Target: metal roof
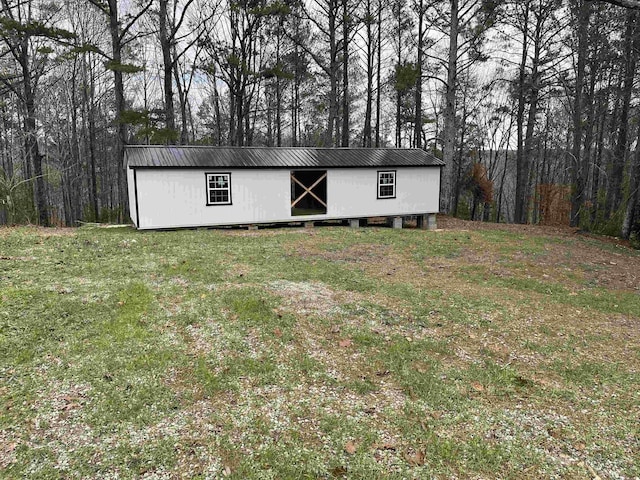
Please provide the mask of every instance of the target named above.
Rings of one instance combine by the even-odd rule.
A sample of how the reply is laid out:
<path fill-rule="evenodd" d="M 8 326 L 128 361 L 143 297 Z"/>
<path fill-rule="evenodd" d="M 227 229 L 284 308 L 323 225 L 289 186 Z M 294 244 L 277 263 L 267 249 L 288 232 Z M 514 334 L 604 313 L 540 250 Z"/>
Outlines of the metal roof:
<path fill-rule="evenodd" d="M 414 167 L 443 166 L 443 162 L 427 152 L 417 149 L 332 148 L 274 147 L 226 147 L 192 146 L 126 146 L 125 161 L 128 166 L 139 168 L 227 168 L 231 169 L 258 168 L 362 168 Z"/>

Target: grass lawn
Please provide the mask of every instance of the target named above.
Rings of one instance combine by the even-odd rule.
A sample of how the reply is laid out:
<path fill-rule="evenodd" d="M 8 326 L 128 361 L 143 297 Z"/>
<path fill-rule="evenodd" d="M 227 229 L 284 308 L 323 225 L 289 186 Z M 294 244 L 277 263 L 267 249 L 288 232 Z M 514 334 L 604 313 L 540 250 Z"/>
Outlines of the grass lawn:
<path fill-rule="evenodd" d="M 6 478 L 363 478 L 639 478 L 640 474 L 640 254 L 610 241 L 558 229 L 482 225 L 443 219 L 441 231 L 332 227 L 299 229 L 138 232 L 128 228 L 0 229 L 0 476 Z"/>

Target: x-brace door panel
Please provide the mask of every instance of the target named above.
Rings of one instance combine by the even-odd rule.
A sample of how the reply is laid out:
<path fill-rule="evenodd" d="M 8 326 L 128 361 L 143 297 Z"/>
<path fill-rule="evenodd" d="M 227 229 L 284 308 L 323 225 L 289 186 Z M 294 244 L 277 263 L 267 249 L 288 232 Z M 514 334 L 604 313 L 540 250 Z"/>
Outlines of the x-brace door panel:
<path fill-rule="evenodd" d="M 315 171 L 299 170 L 291 172 L 291 205 L 292 215 L 309 215 L 326 214 L 327 210 L 327 171 Z"/>

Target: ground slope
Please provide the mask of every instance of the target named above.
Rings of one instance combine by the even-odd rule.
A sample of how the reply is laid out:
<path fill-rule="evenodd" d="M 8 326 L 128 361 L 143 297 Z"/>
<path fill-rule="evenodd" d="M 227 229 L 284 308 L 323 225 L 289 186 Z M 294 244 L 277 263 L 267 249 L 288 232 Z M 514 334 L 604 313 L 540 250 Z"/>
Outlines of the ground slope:
<path fill-rule="evenodd" d="M 566 230 L 482 225 L 443 219 L 441 231 L 342 228 L 138 232 L 125 228 L 85 228 L 65 230 L 22 228 L 0 230 L 0 475 L 9 478 L 495 478 L 631 478 L 640 476 L 640 281 L 640 255 L 622 245 Z"/>

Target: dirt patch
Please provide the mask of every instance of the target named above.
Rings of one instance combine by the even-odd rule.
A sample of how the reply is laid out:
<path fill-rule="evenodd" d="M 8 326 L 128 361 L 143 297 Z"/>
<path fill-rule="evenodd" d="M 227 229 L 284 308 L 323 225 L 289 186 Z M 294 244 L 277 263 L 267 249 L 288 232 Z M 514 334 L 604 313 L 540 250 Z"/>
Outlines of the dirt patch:
<path fill-rule="evenodd" d="M 344 311 L 341 306 L 345 300 L 343 294 L 339 294 L 320 282 L 295 282 L 280 280 L 268 284 L 267 288 L 274 293 L 282 297 L 284 306 L 295 311 L 298 315 L 319 315 L 325 317 L 335 316 L 344 313 Z"/>
<path fill-rule="evenodd" d="M 558 272 L 562 278 L 572 274 L 582 277 L 584 283 L 579 286 L 599 286 L 614 290 L 624 290 L 640 292 L 640 256 L 629 255 L 625 250 L 619 253 L 607 250 L 595 245 L 591 245 L 580 241 L 570 244 L 562 244 L 550 243 L 545 246 L 544 254 L 537 257 L 531 267 L 545 271 L 541 274 L 556 277 Z"/>
<path fill-rule="evenodd" d="M 522 225 L 518 224 L 508 224 L 488 222 L 480 222 L 463 220 L 452 217 L 439 215 L 437 219 L 437 225 L 440 230 L 472 231 L 479 230 L 497 230 L 523 234 L 568 237 L 574 236 L 580 231 L 576 228 L 561 226 Z"/>
<path fill-rule="evenodd" d="M 319 248 L 317 244 L 313 244 L 310 242 L 305 242 L 296 246 L 294 251 L 295 255 L 302 257 L 312 257 L 334 262 L 347 263 L 379 263 L 391 253 L 390 247 L 382 245 L 362 244 L 352 245 L 345 248 L 333 250 L 323 250 Z M 391 263 L 387 259 L 387 263 Z"/>
<path fill-rule="evenodd" d="M 244 230 L 237 229 L 224 231 L 224 233 L 231 236 L 244 237 L 270 237 L 289 234 L 304 234 L 309 236 L 313 236 L 317 234 L 313 229 L 296 227 L 282 227 L 271 226 L 260 229 Z"/>
<path fill-rule="evenodd" d="M 208 319 L 201 324 L 189 325 L 185 328 L 185 332 L 188 337 L 187 345 L 189 346 L 189 351 L 197 355 L 204 356 L 210 354 L 219 343 L 219 339 L 222 334 L 221 326 L 218 323 Z M 213 352 L 218 354 L 220 352 Z"/>
<path fill-rule="evenodd" d="M 579 277 L 584 283 L 574 286 L 600 286 L 615 290 L 640 291 L 640 256 L 630 247 L 628 242 L 620 239 L 584 233 L 575 228 L 560 226 L 517 225 L 467 221 L 444 216 L 437 219 L 441 231 L 451 230 L 456 231 L 500 230 L 530 236 L 559 238 L 568 242 L 549 242 L 544 245 L 544 251 L 533 260 L 525 255 L 512 254 L 506 259 L 520 262 L 528 260 L 533 277 L 546 280 L 550 277 L 557 281 L 575 283 L 575 278 L 571 281 L 570 276 Z M 492 265 L 491 269 L 503 275 L 509 275 L 509 270 L 496 265 L 495 261 L 506 256 L 491 252 L 490 247 L 486 250 L 466 249 L 460 257 L 473 264 Z M 594 242 L 602 242 L 610 247 L 604 248 Z M 621 249 L 616 253 L 615 248 Z"/>
<path fill-rule="evenodd" d="M 16 431 L 14 438 L 7 438 L 4 433 L 0 435 L 0 465 L 4 468 L 16 461 L 15 450 L 22 442 L 31 449 L 46 447 L 51 449 L 56 458 L 55 469 L 64 470 L 68 467 L 69 453 L 80 448 L 95 444 L 96 440 L 96 433 L 83 421 L 83 411 L 85 404 L 91 401 L 91 385 L 55 381 L 46 386 L 30 407 L 37 413 L 30 428 L 28 439 L 22 438 Z M 34 463 L 34 470 L 38 468 Z"/>

